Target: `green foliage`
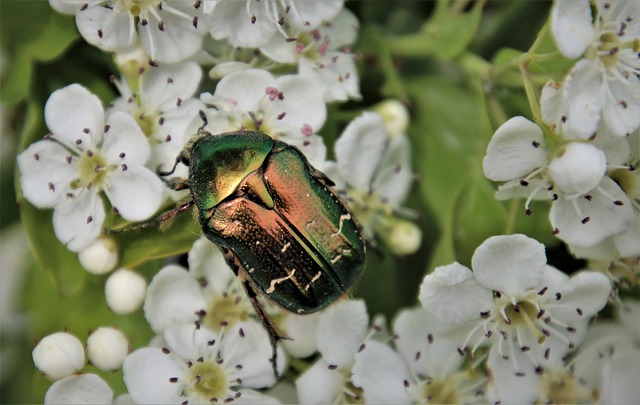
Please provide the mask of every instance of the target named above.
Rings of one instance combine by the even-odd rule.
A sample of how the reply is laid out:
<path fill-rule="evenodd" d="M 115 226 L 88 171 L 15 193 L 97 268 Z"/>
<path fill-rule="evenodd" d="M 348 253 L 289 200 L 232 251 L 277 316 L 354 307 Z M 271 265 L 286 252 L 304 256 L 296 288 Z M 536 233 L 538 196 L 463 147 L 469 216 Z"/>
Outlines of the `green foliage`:
<path fill-rule="evenodd" d="M 0 45 L 4 53 L 3 57 L 9 60 L 8 70 L 2 79 L 2 101 L 11 104 L 27 98 L 30 89 L 33 72 L 34 62 L 44 62 L 53 60 L 61 55 L 78 37 L 72 16 L 65 16 L 52 11 L 47 1 L 3 1 L 0 17 Z M 29 22 L 15 16 L 29 16 Z"/>

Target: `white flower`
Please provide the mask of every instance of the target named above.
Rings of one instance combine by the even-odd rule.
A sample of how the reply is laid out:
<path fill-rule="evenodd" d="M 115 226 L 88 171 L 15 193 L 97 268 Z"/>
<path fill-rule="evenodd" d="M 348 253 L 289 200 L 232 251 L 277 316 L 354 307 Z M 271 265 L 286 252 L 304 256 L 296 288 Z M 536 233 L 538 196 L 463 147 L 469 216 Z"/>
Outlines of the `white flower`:
<path fill-rule="evenodd" d="M 560 358 L 573 348 L 584 338 L 589 319 L 605 306 L 611 289 L 610 283 L 606 276 L 593 272 L 583 272 L 570 277 L 546 264 L 544 245 L 523 235 L 492 236 L 477 248 L 472 258 L 473 271 L 457 263 L 437 268 L 433 273 L 426 276 L 421 287 L 420 296 L 421 303 L 444 323 L 466 335 L 466 339 L 458 351 L 463 356 L 465 347 L 474 353 L 480 345 L 489 343 L 494 354 L 498 353 L 511 372 L 520 375 L 542 368 L 541 361 L 552 356 Z M 518 352 L 523 353 L 524 362 L 514 355 Z"/>
<path fill-rule="evenodd" d="M 80 375 L 71 375 L 57 381 L 48 389 L 44 399 L 44 404 L 65 404 L 69 405 L 100 404 L 108 404 L 112 402 L 113 398 L 113 391 L 103 379 L 94 374 L 82 374 Z"/>
<path fill-rule="evenodd" d="M 198 88 L 202 75 L 200 67 L 194 62 L 185 62 L 171 65 L 163 65 L 155 69 L 148 69 L 138 76 L 137 92 L 133 91 L 124 80 L 115 83 L 123 96 L 111 103 L 108 114 L 120 111 L 128 113 L 137 121 L 147 138 L 151 146 L 151 156 L 146 166 L 153 171 L 168 171 L 173 167 L 176 157 L 180 152 L 189 136 L 197 132 L 197 128 L 203 124 L 198 112 L 205 109 L 205 105 L 198 99 L 193 97 Z M 177 166 L 175 176 L 186 178 L 188 173 L 185 166 Z"/>
<path fill-rule="evenodd" d="M 81 369 L 85 363 L 85 354 L 84 349 L 80 341 L 74 336 L 65 332 L 57 332 L 43 338 L 37 345 L 33 351 L 32 355 L 35 366 L 51 379 L 57 380 L 67 376 Z"/>
<path fill-rule="evenodd" d="M 194 245 L 189 254 L 190 271 L 176 265 L 168 265 L 156 274 L 150 284 L 144 306 L 145 315 L 154 332 L 159 333 L 172 325 L 197 321 L 215 331 L 232 326 L 238 322 L 247 320 L 253 312 L 251 305 L 235 275 L 226 263 L 219 249 L 203 236 Z"/>
<path fill-rule="evenodd" d="M 115 241 L 109 237 L 104 236 L 98 238 L 90 245 L 79 252 L 78 257 L 81 265 L 89 272 L 93 274 L 102 274 L 107 273 L 114 269 L 118 260 L 118 250 Z"/>
<path fill-rule="evenodd" d="M 486 379 L 471 367 L 467 370 L 461 369 L 464 359 L 457 353 L 455 341 L 440 333 L 440 321 L 432 314 L 424 308 L 402 310 L 397 316 L 393 324 L 394 334 L 394 341 L 397 351 L 411 371 L 411 375 L 403 384 L 406 388 L 407 392 L 417 404 L 423 402 L 436 404 L 443 403 L 474 403 L 481 402 L 483 398 Z M 369 370 L 370 375 L 375 371 Z M 400 381 L 395 382 L 398 386 Z"/>
<path fill-rule="evenodd" d="M 558 94 L 558 104 L 561 108 L 554 113 L 554 118 L 547 117 L 546 122 L 561 125 L 563 134 L 578 139 L 586 139 L 592 136 L 600 125 L 613 135 L 623 136 L 640 127 L 640 80 L 637 76 L 640 72 L 640 5 L 634 1 L 622 1 L 600 0 L 596 2 L 598 13 L 592 24 L 591 10 L 589 0 L 563 0 L 554 2 L 552 14 L 552 29 L 560 50 L 566 56 L 572 58 L 582 56 L 568 75 L 564 84 Z M 549 98 L 544 92 L 556 92 L 547 86 L 543 91 L 543 98 Z"/>
<path fill-rule="evenodd" d="M 375 234 L 385 239 L 395 253 L 412 254 L 420 245 L 421 235 L 419 228 L 411 222 L 394 215 L 405 213 L 400 206 L 407 196 L 413 179 L 409 138 L 404 134 L 388 135 L 385 123 L 379 114 L 369 112 L 365 112 L 349 124 L 335 143 L 335 153 L 337 162 L 326 167 L 325 172 L 336 184 L 337 189 L 346 195 L 350 206 L 363 230 L 365 238 L 372 240 Z"/>
<path fill-rule="evenodd" d="M 214 94 L 204 93 L 200 98 L 210 106 L 207 130 L 213 134 L 242 130 L 258 130 L 274 138 L 298 147 L 316 168 L 322 169 L 326 153 L 326 149 L 322 138 L 315 134 L 323 126 L 326 116 L 326 106 L 322 97 L 322 85 L 307 77 L 299 75 L 288 75 L 276 78 L 271 73 L 261 70 L 251 69 L 227 75 L 218 83 Z"/>
<path fill-rule="evenodd" d="M 128 269 L 120 269 L 109 276 L 105 285 L 105 297 L 108 307 L 115 312 L 119 314 L 128 314 L 135 311 L 141 307 L 147 290 L 147 283 L 143 276 L 136 272 Z"/>
<path fill-rule="evenodd" d="M 504 403 L 529 403 L 533 402 L 546 403 L 633 403 L 640 393 L 640 388 L 637 383 L 640 375 L 640 331 L 638 321 L 640 307 L 636 301 L 624 303 L 621 322 L 600 322 L 589 329 L 587 336 L 577 352 L 568 361 L 554 357 L 542 359 L 543 367 L 521 376 L 515 375 L 503 366 L 504 360 L 492 350 L 487 363 L 493 377 L 488 391 L 492 401 L 500 401 Z M 526 362 L 523 353 L 515 351 L 514 355 L 520 358 L 519 362 Z"/>
<path fill-rule="evenodd" d="M 315 30 L 290 30 L 289 35 L 284 37 L 278 32 L 274 33 L 266 44 L 260 46 L 260 51 L 272 60 L 282 64 L 297 64 L 299 74 L 317 78 L 325 87 L 324 101 L 329 102 L 360 98 L 358 74 L 355 64 L 355 55 L 351 54 L 348 47 L 355 42 L 359 24 L 357 18 L 348 9 L 342 9 L 335 17 L 322 23 Z"/>
<path fill-rule="evenodd" d="M 119 369 L 128 353 L 129 345 L 127 338 L 121 331 L 110 327 L 100 327 L 92 333 L 87 340 L 86 348 L 89 361 L 98 368 L 105 371 L 115 371 Z"/>
<path fill-rule="evenodd" d="M 136 350 L 126 358 L 123 366 L 124 380 L 130 395 L 136 403 L 183 403 L 187 401 L 191 404 L 229 401 L 278 403 L 274 400 L 254 390 L 272 386 L 276 381 L 270 361 L 271 349 L 266 332 L 258 323 L 251 321 L 237 323 L 229 329 L 217 333 L 209 329 L 188 324 L 169 327 L 164 331 L 163 336 L 166 342 L 166 348 L 147 347 Z"/>
<path fill-rule="evenodd" d="M 18 164 L 22 174 L 20 179 L 24 196 L 38 208 L 54 208 L 53 220 L 56 237 L 72 251 L 78 251 L 90 245 L 100 234 L 105 216 L 103 202 L 99 195 L 99 191 L 104 191 L 116 211 L 124 218 L 130 221 L 138 221 L 146 219 L 160 207 L 163 186 L 158 177 L 144 166 L 150 155 L 149 146 L 143 134 L 133 118 L 123 113 L 114 113 L 108 117 L 105 124 L 103 108 L 98 98 L 83 87 L 74 84 L 53 92 L 45 107 L 45 120 L 52 134 L 42 141 L 34 143 L 18 156 Z"/>
<path fill-rule="evenodd" d="M 172 63 L 186 59 L 199 50 L 202 39 L 208 28 L 203 26 L 202 0 L 189 1 L 167 0 L 89 0 L 85 1 L 69 0 L 49 0 L 52 7 L 61 12 L 68 14 L 75 14 L 77 27 L 86 41 L 104 50 L 118 53 L 130 51 L 140 43 L 151 59 L 150 63 L 161 62 Z"/>
<path fill-rule="evenodd" d="M 497 199 L 506 199 L 516 197 L 526 197 L 525 209 L 530 216 L 529 204 L 532 199 L 543 199 L 552 200 L 549 218 L 555 234 L 567 243 L 579 246 L 592 246 L 610 236 L 626 232 L 631 225 L 634 214 L 628 197 L 616 182 L 606 175 L 607 170 L 620 168 L 629 156 L 629 147 L 625 139 L 607 136 L 603 132 L 591 142 L 565 141 L 554 137 L 547 142 L 540 127 L 523 117 L 514 117 L 499 127 L 494 134 L 489 144 L 483 162 L 484 175 L 493 181 L 505 181 L 496 194 Z"/>
<path fill-rule="evenodd" d="M 297 378 L 295 382 L 300 402 L 306 404 L 316 404 L 348 402 L 353 402 L 361 399 L 361 393 L 351 384 L 351 370 L 354 365 L 354 356 L 370 343 L 367 331 L 369 320 L 365 304 L 362 300 L 339 301 L 325 310 L 319 316 L 315 338 L 318 350 L 322 357 Z M 372 334 L 380 327 L 374 326 Z"/>
<path fill-rule="evenodd" d="M 283 1 L 267 0 L 256 2 L 249 0 L 242 1 L 232 0 L 222 0 L 215 3 L 211 11 L 211 35 L 216 39 L 227 39 L 230 44 L 235 47 L 243 47 L 256 48 L 261 46 L 270 38 L 273 33 L 278 32 L 283 39 L 288 37 L 281 26 L 286 25 L 299 30 L 309 31 L 319 26 L 322 21 L 330 21 L 339 12 L 343 5 L 343 0 L 308 1 L 304 0 L 287 0 Z"/>

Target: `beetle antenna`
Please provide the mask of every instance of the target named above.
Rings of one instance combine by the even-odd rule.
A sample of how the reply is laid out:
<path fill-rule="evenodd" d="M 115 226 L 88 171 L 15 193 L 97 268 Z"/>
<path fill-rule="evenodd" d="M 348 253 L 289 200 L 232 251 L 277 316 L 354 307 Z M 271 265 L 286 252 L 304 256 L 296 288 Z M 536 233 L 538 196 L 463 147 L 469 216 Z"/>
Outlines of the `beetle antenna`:
<path fill-rule="evenodd" d="M 181 158 L 180 154 L 176 159 L 174 164 L 171 170 L 169 171 L 161 171 L 159 170 L 161 166 L 162 165 L 159 165 L 156 171 L 157 175 L 163 177 L 165 177 L 174 173 L 178 163 L 180 162 L 180 156 Z"/>
<path fill-rule="evenodd" d="M 208 124 L 208 120 L 206 115 L 204 111 L 203 110 L 199 110 L 199 115 L 203 122 L 202 126 L 199 127 L 199 130 L 203 130 L 206 125 Z"/>

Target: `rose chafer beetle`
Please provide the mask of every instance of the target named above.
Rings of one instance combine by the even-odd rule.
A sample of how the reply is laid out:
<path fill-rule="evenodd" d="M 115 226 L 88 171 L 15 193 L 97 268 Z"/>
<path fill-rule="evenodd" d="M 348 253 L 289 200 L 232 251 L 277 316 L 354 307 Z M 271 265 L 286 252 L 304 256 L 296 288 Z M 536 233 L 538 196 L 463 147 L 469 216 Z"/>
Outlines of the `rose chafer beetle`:
<path fill-rule="evenodd" d="M 201 128 L 181 151 L 172 170 L 159 174 L 165 176 L 172 174 L 179 162 L 189 167 L 189 179 L 172 179 L 166 182 L 174 190 L 190 189 L 191 200 L 161 217 L 166 219 L 194 205 L 197 209 L 200 225 L 206 237 L 220 248 L 228 264 L 242 283 L 253 306 L 269 335 L 273 350 L 272 361 L 276 375 L 276 344 L 282 337 L 256 298 L 261 295 L 288 311 L 298 314 L 309 314 L 325 308 L 347 292 L 353 285 L 362 271 L 365 261 L 365 243 L 350 212 L 332 188 L 333 184 L 330 179 L 310 165 L 304 155 L 295 147 L 256 131 L 242 131 L 213 135 Z"/>

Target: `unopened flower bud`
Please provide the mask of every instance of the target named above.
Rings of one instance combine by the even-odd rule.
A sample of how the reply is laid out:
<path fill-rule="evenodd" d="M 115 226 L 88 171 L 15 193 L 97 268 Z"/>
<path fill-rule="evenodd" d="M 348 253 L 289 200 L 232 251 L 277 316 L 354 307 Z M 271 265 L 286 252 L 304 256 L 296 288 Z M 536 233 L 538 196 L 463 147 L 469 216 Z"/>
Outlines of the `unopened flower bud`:
<path fill-rule="evenodd" d="M 420 228 L 412 222 L 404 219 L 394 218 L 387 225 L 387 231 L 382 234 L 385 240 L 393 252 L 394 253 L 401 256 L 415 253 L 419 248 L 421 244 L 422 234 Z"/>
<path fill-rule="evenodd" d="M 386 124 L 388 135 L 393 136 L 406 133 L 407 128 L 409 121 L 409 114 L 407 108 L 399 101 L 392 99 L 388 99 L 377 104 L 371 109 L 380 115 Z"/>
<path fill-rule="evenodd" d="M 79 252 L 78 258 L 82 266 L 89 272 L 93 274 L 104 274 L 114 269 L 118 260 L 118 254 L 117 247 L 113 239 L 109 237 L 101 237 L 97 239 L 90 245 Z"/>
<path fill-rule="evenodd" d="M 90 362 L 98 368 L 104 371 L 114 371 L 119 369 L 128 353 L 129 347 L 128 341 L 125 335 L 120 331 L 116 329 L 108 327 L 100 327 L 91 334 L 87 341 L 87 355 Z"/>
<path fill-rule="evenodd" d="M 40 341 L 33 351 L 32 355 L 35 366 L 50 378 L 54 380 L 60 379 L 72 374 L 81 369 L 85 363 L 85 353 L 81 342 L 74 336 L 65 332 L 58 332 L 47 336 Z"/>
<path fill-rule="evenodd" d="M 128 314 L 140 308 L 144 300 L 147 284 L 145 279 L 140 275 L 132 270 L 124 269 L 120 269 L 113 273 L 106 282 L 105 290 L 105 294 L 107 305 L 115 312 L 119 314 Z"/>

